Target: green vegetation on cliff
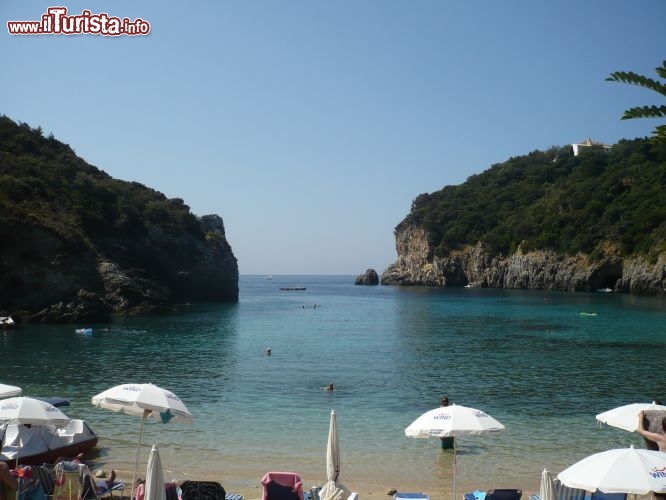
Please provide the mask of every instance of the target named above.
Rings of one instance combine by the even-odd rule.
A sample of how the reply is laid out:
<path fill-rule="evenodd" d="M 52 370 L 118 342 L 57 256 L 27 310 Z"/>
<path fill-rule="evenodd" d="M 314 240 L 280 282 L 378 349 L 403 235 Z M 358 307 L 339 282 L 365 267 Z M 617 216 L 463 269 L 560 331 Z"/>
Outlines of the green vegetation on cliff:
<path fill-rule="evenodd" d="M 236 260 L 226 239 L 222 219 L 214 214 L 197 218 L 181 198 L 169 199 L 161 193 L 135 182 L 117 180 L 78 157 L 70 147 L 51 136 L 44 137 L 41 128 L 34 129 L 24 123 L 18 124 L 4 116 L 0 116 L 0 235 L 3 245 L 0 255 L 0 287 L 11 292 L 0 298 L 0 309 L 9 310 L 18 308 L 30 312 L 37 312 L 60 302 L 80 303 L 82 293 L 102 310 L 117 312 L 149 310 L 182 301 L 237 300 L 238 293 Z"/>
<path fill-rule="evenodd" d="M 93 238 L 119 232 L 136 235 L 145 233 L 151 225 L 159 224 L 163 230 L 177 234 L 185 232 L 194 233 L 200 231 L 199 223 L 182 199 L 167 199 L 163 194 L 137 183 L 117 180 L 78 157 L 71 148 L 52 137 L 43 138 L 41 129 L 33 129 L 25 124 L 18 125 L 6 117 L 0 117 L 0 206 L 3 214 L 22 217 L 34 218 L 64 234 L 82 232 Z"/>
<path fill-rule="evenodd" d="M 491 254 L 508 255 L 519 249 L 525 251 L 545 249 L 568 255 L 584 253 L 596 258 L 610 254 L 620 255 L 645 254 L 653 257 L 666 251 L 666 144 L 642 139 L 621 141 L 609 150 L 598 148 L 583 148 L 579 156 L 574 156 L 571 146 L 554 148 L 512 158 L 470 178 L 462 185 L 446 187 L 431 194 L 421 194 L 413 201 L 410 214 L 397 226 L 396 231 L 410 225 L 422 226 L 428 233 L 429 241 L 436 255 L 441 257 L 466 246 L 483 242 Z"/>

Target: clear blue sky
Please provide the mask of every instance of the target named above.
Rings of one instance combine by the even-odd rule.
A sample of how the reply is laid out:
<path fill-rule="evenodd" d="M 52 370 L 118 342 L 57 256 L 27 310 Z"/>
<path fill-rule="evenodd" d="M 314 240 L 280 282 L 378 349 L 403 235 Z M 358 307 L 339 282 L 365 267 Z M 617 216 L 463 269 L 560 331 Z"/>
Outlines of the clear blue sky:
<path fill-rule="evenodd" d="M 459 184 L 507 158 L 590 138 L 611 144 L 620 139 L 649 136 L 656 120 L 619 120 L 628 106 L 660 103 L 658 94 L 638 87 L 604 81 L 613 70 L 632 70 L 656 78 L 655 68 L 666 58 L 666 2 L 662 0 L 504 0 L 324 0 L 144 1 L 94 0 L 53 3 L 36 0 L 1 0 L 0 113 L 42 129 L 71 146 L 82 158 L 116 178 L 140 182 L 173 197 L 183 198 L 196 215 L 215 213 L 222 216 L 242 274 L 360 274 L 370 266 L 381 273 L 396 257 L 393 228 L 406 216 L 416 195 Z M 65 5 L 73 15 L 85 10 L 149 22 L 152 30 L 148 36 L 45 35 L 10 36 L 5 21 L 38 20 L 53 5 Z"/>

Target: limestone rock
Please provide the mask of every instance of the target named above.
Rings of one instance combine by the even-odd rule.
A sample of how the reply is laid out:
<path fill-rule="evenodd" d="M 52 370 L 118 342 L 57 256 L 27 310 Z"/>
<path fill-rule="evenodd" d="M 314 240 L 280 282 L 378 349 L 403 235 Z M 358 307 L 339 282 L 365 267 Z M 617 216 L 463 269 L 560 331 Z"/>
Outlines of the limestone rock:
<path fill-rule="evenodd" d="M 379 284 L 379 277 L 377 273 L 373 268 L 368 268 L 365 273 L 356 277 L 355 282 L 356 285 L 366 285 L 375 286 Z"/>
<path fill-rule="evenodd" d="M 4 251 L 0 260 L 0 289 L 12 291 L 0 297 L 0 309 L 13 313 L 20 311 L 24 322 L 88 323 L 109 321 L 112 314 L 131 314 L 171 310 L 179 303 L 205 301 L 236 301 L 238 297 L 238 269 L 236 260 L 225 237 L 221 219 L 208 219 L 208 232 L 199 239 L 192 234 L 170 234 L 155 225 L 141 238 L 132 241 L 129 237 L 105 237 L 95 241 L 83 234 L 58 232 L 34 220 L 22 220 L 6 217 L 0 219 L 0 238 L 11 251 Z M 219 222 L 215 228 L 211 222 Z"/>
<path fill-rule="evenodd" d="M 643 256 L 623 257 L 612 255 L 593 261 L 586 255 L 565 256 L 544 250 L 523 253 L 520 248 L 512 256 L 490 255 L 481 243 L 444 257 L 437 257 L 429 244 L 426 230 L 417 226 L 407 226 L 396 231 L 396 248 L 399 258 L 382 273 L 381 280 L 382 285 L 465 286 L 535 290 L 590 291 L 609 288 L 615 291 L 644 295 L 666 295 L 666 256 L 661 255 L 653 263 Z"/>

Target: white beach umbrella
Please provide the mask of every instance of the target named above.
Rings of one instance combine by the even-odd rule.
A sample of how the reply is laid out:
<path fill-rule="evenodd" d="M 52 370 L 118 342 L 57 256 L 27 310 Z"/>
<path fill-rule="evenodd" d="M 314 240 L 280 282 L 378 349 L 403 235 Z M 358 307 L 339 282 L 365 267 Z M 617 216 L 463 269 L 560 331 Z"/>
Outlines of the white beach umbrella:
<path fill-rule="evenodd" d="M 0 400 L 0 422 L 6 424 L 29 425 L 36 428 L 44 426 L 64 426 L 71 420 L 57 408 L 49 403 L 38 399 L 27 397 L 14 397 Z M 16 452 L 16 467 L 18 467 L 21 449 L 23 445 L 21 441 Z M 4 442 L 4 434 L 0 443 L 0 450 Z M 44 442 L 45 446 L 48 447 L 48 443 Z"/>
<path fill-rule="evenodd" d="M 615 427 L 631 432 L 637 431 L 638 427 L 638 419 L 641 411 L 659 410 L 666 411 L 666 406 L 653 403 L 634 403 L 618 407 L 596 415 L 596 419 L 600 422 Z"/>
<path fill-rule="evenodd" d="M 153 445 L 151 451 L 148 461 L 147 466 L 145 488 L 145 500 L 166 500 L 166 494 L 163 469 L 157 445 Z"/>
<path fill-rule="evenodd" d="M 22 390 L 20 387 L 4 384 L 0 384 L 0 399 L 8 398 L 17 396 L 21 396 Z"/>
<path fill-rule="evenodd" d="M 127 414 L 141 417 L 141 422 L 137 452 L 133 473 L 132 487 L 134 487 L 139 460 L 143 433 L 144 421 L 150 418 L 164 423 L 173 422 L 179 422 L 192 423 L 192 415 L 183 402 L 174 393 L 155 385 L 147 383 L 144 384 L 123 384 L 115 386 L 93 397 L 92 404 L 100 407 L 122 412 Z"/>
<path fill-rule="evenodd" d="M 14 397 L 0 400 L 0 422 L 36 425 L 66 425 L 70 419 L 57 408 L 49 403 L 38 399 L 27 397 Z"/>
<path fill-rule="evenodd" d="M 592 491 L 599 490 L 604 493 L 630 493 L 642 495 L 652 492 L 657 493 L 666 493 L 666 453 L 650 450 L 632 448 L 614 449 L 594 454 L 587 457 L 567 468 L 558 475 L 558 479 L 566 486 Z"/>
<path fill-rule="evenodd" d="M 551 474 L 545 468 L 542 472 L 541 478 L 540 489 L 540 500 L 557 500 L 558 496 L 556 492 L 553 478 Z"/>
<path fill-rule="evenodd" d="M 327 472 L 327 482 L 319 493 L 320 500 L 340 500 L 347 499 L 350 495 L 349 489 L 338 483 L 340 471 L 340 454 L 339 441 L 337 427 L 336 415 L 333 409 L 330 416 L 330 422 L 327 446 L 327 458 L 326 462 Z"/>
<path fill-rule="evenodd" d="M 424 413 L 405 429 L 405 434 L 409 437 L 423 438 L 432 437 L 441 437 L 488 434 L 501 432 L 505 430 L 505 426 L 483 411 L 465 406 L 452 404 L 454 405 L 443 407 L 439 407 Z"/>
<path fill-rule="evenodd" d="M 405 429 L 406 436 L 416 438 L 447 437 L 493 434 L 501 433 L 505 430 L 505 426 L 482 410 L 454 404 L 450 406 L 436 408 L 421 415 Z M 456 461 L 457 449 L 457 440 L 454 441 L 453 476 L 454 499 L 457 497 L 457 465 Z"/>

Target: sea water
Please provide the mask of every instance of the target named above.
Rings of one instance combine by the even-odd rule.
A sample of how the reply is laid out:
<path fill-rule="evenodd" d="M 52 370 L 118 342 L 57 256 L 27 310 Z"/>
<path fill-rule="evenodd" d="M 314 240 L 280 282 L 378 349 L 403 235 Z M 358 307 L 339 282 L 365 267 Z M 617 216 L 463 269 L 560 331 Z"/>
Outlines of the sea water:
<path fill-rule="evenodd" d="M 193 425 L 145 423 L 138 476 L 142 476 L 151 444 L 158 444 L 167 479 L 218 478 L 230 492 L 254 485 L 269 470 L 297 471 L 309 485 L 325 482 L 325 454 L 331 409 L 336 411 L 342 459 L 341 482 L 379 488 L 430 493 L 452 488 L 454 458 L 451 450 L 442 450 L 438 439 L 407 439 L 403 429 L 447 394 L 451 402 L 483 410 L 507 426 L 503 435 L 457 437 L 456 474 L 458 492 L 496 487 L 530 487 L 536 492 L 542 468 L 557 472 L 591 453 L 628 445 L 643 446 L 639 435 L 596 424 L 595 415 L 620 405 L 666 398 L 666 381 L 661 372 L 666 352 L 666 300 L 607 293 L 574 293 L 471 289 L 439 289 L 420 287 L 354 286 L 354 276 L 241 276 L 238 304 L 187 305 L 174 314 L 117 318 L 109 325 L 26 325 L 0 334 L 0 382 L 21 386 L 25 395 L 72 397 L 67 416 L 86 419 L 101 438 L 97 449 L 90 457 L 97 466 L 133 470 L 141 419 L 92 406 L 90 397 L 116 384 L 151 382 L 175 392 L 194 415 Z M 75 332 L 82 327 L 93 327 L 90 335 Z M 334 382 L 333 393 L 322 389 Z"/>

